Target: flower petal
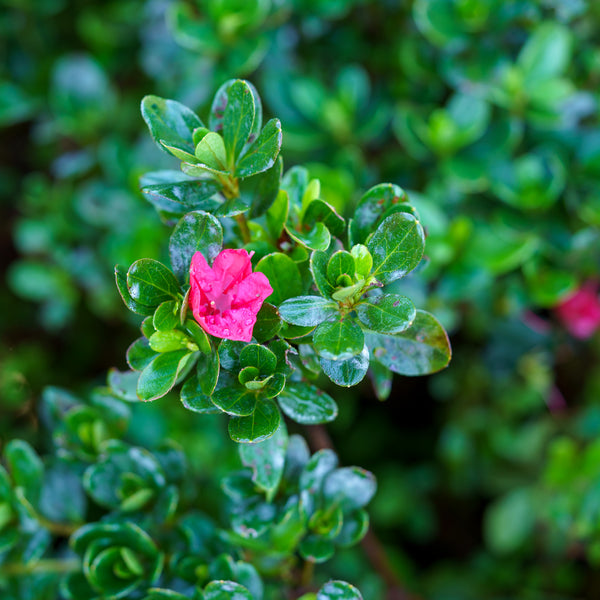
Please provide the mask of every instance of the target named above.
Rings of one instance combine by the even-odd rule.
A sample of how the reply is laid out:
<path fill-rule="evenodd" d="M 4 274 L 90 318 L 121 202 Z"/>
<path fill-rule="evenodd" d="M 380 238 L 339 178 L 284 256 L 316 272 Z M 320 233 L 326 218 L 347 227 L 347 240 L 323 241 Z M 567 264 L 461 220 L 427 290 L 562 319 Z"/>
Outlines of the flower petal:
<path fill-rule="evenodd" d="M 223 293 L 227 293 L 232 285 L 240 282 L 252 273 L 251 257 L 245 249 L 224 249 L 215 259 L 212 269 L 216 278 L 221 282 L 221 287 Z"/>
<path fill-rule="evenodd" d="M 263 273 L 255 272 L 246 277 L 236 288 L 232 302 L 232 308 L 235 309 L 244 307 L 249 308 L 255 315 L 259 311 L 265 299 L 274 292 L 267 277 Z"/>
<path fill-rule="evenodd" d="M 256 317 L 248 308 L 241 308 L 239 309 L 227 310 L 221 313 L 217 313 L 207 316 L 203 316 L 197 319 L 202 328 L 209 334 L 222 339 L 228 339 L 247 342 L 251 341 L 253 327 L 256 322 Z"/>

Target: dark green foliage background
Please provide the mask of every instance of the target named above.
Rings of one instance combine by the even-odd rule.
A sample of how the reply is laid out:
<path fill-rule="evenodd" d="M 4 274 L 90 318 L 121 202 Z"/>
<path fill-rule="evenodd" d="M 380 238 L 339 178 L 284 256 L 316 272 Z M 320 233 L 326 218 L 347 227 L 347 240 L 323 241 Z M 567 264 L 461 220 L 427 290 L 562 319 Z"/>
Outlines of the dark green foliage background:
<path fill-rule="evenodd" d="M 371 519 L 408 589 L 430 599 L 591 597 L 596 589 L 600 559 L 598 435 L 599 336 L 583 342 L 570 337 L 551 309 L 582 282 L 597 276 L 600 256 L 599 155 L 600 8 L 591 0 L 415 0 L 410 2 L 289 0 L 279 2 L 121 1 L 74 3 L 63 0 L 3 0 L 0 9 L 0 120 L 1 264 L 5 285 L 0 296 L 0 441 L 23 437 L 42 451 L 50 447 L 37 417 L 42 387 L 52 383 L 84 394 L 113 366 L 124 369 L 124 351 L 136 334 L 137 319 L 125 310 L 114 287 L 112 267 L 149 256 L 166 262 L 169 231 L 139 192 L 139 176 L 150 170 L 177 168 L 177 162 L 154 147 L 139 115 L 139 102 L 146 93 L 175 99 L 206 115 L 215 90 L 227 79 L 244 76 L 259 89 L 267 118 L 282 120 L 284 169 L 303 163 L 321 183 L 321 196 L 349 218 L 359 197 L 372 185 L 384 180 L 403 186 L 419 212 L 427 234 L 425 262 L 394 289 L 438 316 L 450 333 L 455 357 L 447 371 L 424 379 L 396 378 L 388 401 L 377 402 L 367 381 L 357 389 L 330 389 L 341 410 L 330 430 L 343 465 L 358 464 L 376 473 L 379 489 L 370 507 Z M 165 398 L 152 405 L 135 405 L 130 442 L 154 448 L 165 437 L 177 438 L 198 476 L 214 488 L 226 465 L 237 461 L 221 420 L 216 428 L 186 414 L 177 399 Z M 327 572 L 359 584 L 365 598 L 383 598 L 381 581 L 358 551 L 341 554 Z M 219 512 L 217 492 L 200 499 L 212 514 Z"/>

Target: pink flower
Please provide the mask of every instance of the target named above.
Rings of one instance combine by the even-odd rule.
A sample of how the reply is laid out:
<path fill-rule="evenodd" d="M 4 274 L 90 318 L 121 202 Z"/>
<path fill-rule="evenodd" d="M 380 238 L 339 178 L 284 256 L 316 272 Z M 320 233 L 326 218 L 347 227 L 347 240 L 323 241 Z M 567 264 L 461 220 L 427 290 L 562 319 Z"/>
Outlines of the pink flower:
<path fill-rule="evenodd" d="M 250 259 L 253 253 L 249 254 L 246 250 L 224 249 L 215 259 L 211 269 L 201 252 L 196 252 L 192 258 L 190 270 L 190 292 L 189 301 L 195 319 L 208 334 L 221 338 L 247 342 L 251 341 L 253 328 L 256 321 L 256 316 L 264 301 L 273 291 L 266 276 L 259 272 L 253 273 Z"/>
<path fill-rule="evenodd" d="M 593 282 L 587 282 L 572 294 L 555 307 L 556 314 L 563 323 L 567 330 L 576 338 L 585 339 L 591 337 L 600 326 L 600 300 L 598 296 L 597 284 Z"/>

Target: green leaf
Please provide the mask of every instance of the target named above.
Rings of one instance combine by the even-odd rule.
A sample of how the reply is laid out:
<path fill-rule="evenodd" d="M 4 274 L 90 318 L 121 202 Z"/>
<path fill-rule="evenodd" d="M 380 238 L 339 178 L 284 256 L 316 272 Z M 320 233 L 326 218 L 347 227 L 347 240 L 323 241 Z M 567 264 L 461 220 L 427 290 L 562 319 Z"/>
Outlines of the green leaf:
<path fill-rule="evenodd" d="M 343 287 L 352 285 L 355 272 L 355 266 L 354 257 L 348 252 L 340 250 L 334 253 L 329 259 L 326 272 L 329 283 L 335 287 L 341 286 Z"/>
<path fill-rule="evenodd" d="M 235 175 L 238 177 L 246 177 L 257 174 L 270 168 L 274 165 L 280 150 L 282 139 L 282 133 L 280 121 L 277 119 L 271 119 L 267 123 L 254 143 L 248 149 L 237 163 L 235 169 Z"/>
<path fill-rule="evenodd" d="M 302 218 L 303 225 L 313 225 L 319 222 L 324 224 L 331 234 L 339 238 L 344 234 L 345 228 L 345 221 L 335 210 L 330 204 L 320 199 L 315 199 L 310 202 L 307 207 Z"/>
<path fill-rule="evenodd" d="M 127 285 L 131 298 L 135 301 L 142 304 L 155 307 L 165 301 L 172 299 L 178 299 L 180 288 L 174 275 L 169 269 L 159 262 L 153 259 L 145 258 L 134 262 L 129 269 L 127 275 Z"/>
<path fill-rule="evenodd" d="M 370 188 L 361 198 L 357 204 L 349 230 L 352 244 L 364 244 L 369 236 L 375 229 L 386 211 L 393 207 L 403 203 L 407 203 L 407 197 L 405 192 L 399 186 L 387 183 L 383 183 Z"/>
<path fill-rule="evenodd" d="M 400 296 L 395 294 L 384 294 L 365 299 L 356 306 L 357 315 L 360 321 L 368 328 L 374 331 L 382 333 L 391 334 L 399 333 L 410 327 L 416 316 L 416 310 L 414 305 L 410 299 L 404 296 Z"/>
<path fill-rule="evenodd" d="M 329 247 L 331 240 L 331 235 L 324 223 L 316 222 L 310 231 L 306 232 L 302 232 L 287 226 L 285 229 L 290 237 L 300 244 L 312 250 L 317 250 L 324 251 Z"/>
<path fill-rule="evenodd" d="M 116 264 L 115 269 L 115 278 L 117 287 L 120 295 L 128 309 L 137 314 L 145 316 L 149 316 L 154 314 L 155 306 L 148 306 L 137 301 L 132 298 L 127 285 L 127 276 L 122 267 Z"/>
<path fill-rule="evenodd" d="M 527 543 L 533 532 L 536 523 L 538 511 L 538 503 L 530 489 L 516 489 L 497 499 L 487 509 L 484 520 L 484 533 L 487 544 L 496 554 L 506 554 L 514 552 Z"/>
<path fill-rule="evenodd" d="M 172 300 L 166 301 L 159 305 L 154 314 L 153 319 L 153 326 L 158 331 L 164 331 L 174 329 L 179 323 L 179 306 L 177 301 Z"/>
<path fill-rule="evenodd" d="M 139 399 L 137 395 L 137 386 L 140 375 L 138 372 L 130 371 L 122 372 L 114 368 L 109 370 L 107 379 L 108 385 L 112 393 L 122 400 L 131 401 L 138 401 Z"/>
<path fill-rule="evenodd" d="M 347 467 L 337 469 L 327 475 L 323 484 L 323 495 L 328 505 L 334 504 L 340 506 L 344 512 L 351 512 L 357 509 L 362 508 L 371 500 L 375 493 L 376 489 L 376 482 L 373 474 L 359 467 Z"/>
<path fill-rule="evenodd" d="M 389 398 L 392 388 L 393 376 L 392 372 L 378 361 L 370 361 L 369 368 L 369 372 L 375 394 L 378 400 L 383 401 L 387 400 Z"/>
<path fill-rule="evenodd" d="M 356 385 L 363 379 L 367 372 L 369 367 L 369 351 L 366 343 L 361 353 L 357 355 L 344 360 L 333 360 L 322 358 L 319 361 L 325 375 L 335 383 L 341 386 L 348 387 Z"/>
<path fill-rule="evenodd" d="M 139 338 L 130 345 L 127 351 L 126 356 L 127 363 L 132 370 L 137 371 L 141 371 L 156 357 L 156 353 L 151 349 L 147 338 L 143 337 Z"/>
<path fill-rule="evenodd" d="M 173 329 L 166 331 L 157 331 L 148 339 L 150 348 L 156 352 L 162 353 L 175 351 L 187 348 L 192 351 L 196 350 L 198 346 L 194 345 L 191 347 L 192 343 L 189 337 L 183 332 L 179 330 Z"/>
<path fill-rule="evenodd" d="M 15 439 L 7 443 L 4 449 L 4 455 L 13 481 L 16 486 L 23 488 L 26 497 L 31 501 L 35 502 L 39 495 L 42 484 L 42 479 L 44 475 L 44 467 L 40 458 L 30 444 L 23 440 Z"/>
<path fill-rule="evenodd" d="M 266 214 L 266 219 L 267 229 L 272 240 L 276 242 L 281 236 L 283 232 L 285 223 L 287 222 L 289 206 L 288 194 L 283 190 L 280 189 L 273 203 L 269 208 Z"/>
<path fill-rule="evenodd" d="M 167 352 L 160 354 L 142 371 L 138 381 L 137 390 L 137 394 L 140 400 L 149 401 L 157 399 L 165 395 L 174 387 L 183 371 L 190 366 L 191 362 L 197 358 L 198 353 L 191 353 L 187 350 L 179 350 L 172 352 Z"/>
<path fill-rule="evenodd" d="M 349 514 L 345 514 L 342 529 L 339 534 L 335 539 L 336 546 L 337 545 L 345 548 L 353 546 L 359 542 L 367 533 L 369 526 L 369 515 L 365 510 L 361 509 Z"/>
<path fill-rule="evenodd" d="M 189 212 L 178 222 L 173 231 L 169 243 L 169 251 L 171 263 L 175 274 L 184 282 L 188 276 L 192 257 L 198 251 L 202 252 L 209 265 L 220 252 L 223 244 L 223 229 L 217 218 L 210 214 L 202 211 Z"/>
<path fill-rule="evenodd" d="M 418 265 L 423 255 L 425 242 L 423 229 L 415 217 L 406 213 L 395 213 L 385 219 L 379 226 L 367 243 L 368 248 L 373 258 L 373 270 L 372 275 L 385 284 L 389 283 L 404 276 Z"/>
<path fill-rule="evenodd" d="M 327 298 L 331 297 L 335 291 L 335 287 L 330 284 L 327 277 L 327 266 L 329 258 L 328 254 L 323 251 L 315 251 L 311 254 L 310 263 L 310 268 L 315 284 L 322 295 Z"/>
<path fill-rule="evenodd" d="M 281 421 L 279 427 L 274 435 L 263 442 L 240 445 L 239 450 L 241 460 L 244 465 L 252 469 L 252 481 L 262 490 L 266 492 L 269 501 L 277 491 L 284 469 L 284 462 L 288 441 L 288 436 L 284 421 Z"/>
<path fill-rule="evenodd" d="M 335 547 L 332 541 L 313 534 L 303 539 L 299 547 L 299 553 L 305 560 L 309 560 L 317 564 L 325 562 L 333 556 L 335 552 Z"/>
<path fill-rule="evenodd" d="M 162 148 L 161 141 L 187 152 L 194 153 L 193 132 L 197 127 L 202 127 L 203 123 L 196 114 L 187 107 L 173 100 L 164 99 L 153 95 L 143 97 L 141 105 L 141 113 L 155 142 Z"/>
<path fill-rule="evenodd" d="M 317 594 L 316 600 L 364 600 L 358 589 L 346 582 L 333 580 L 328 582 L 321 588 Z"/>
<path fill-rule="evenodd" d="M 182 387 L 180 397 L 182 403 L 185 408 L 201 414 L 216 414 L 222 412 L 212 403 L 211 396 L 216 386 L 219 372 L 218 356 L 217 352 L 209 355 L 200 355 L 198 361 L 197 372 L 186 380 Z"/>
<path fill-rule="evenodd" d="M 204 354 L 210 354 L 212 351 L 210 341 L 207 334 L 197 322 L 191 318 L 185 319 L 184 325 L 189 334 L 192 336 L 197 345 L 199 350 Z"/>
<path fill-rule="evenodd" d="M 304 383 L 288 382 L 283 391 L 279 394 L 278 399 L 279 404 L 283 412 L 289 417 L 300 424 L 311 425 L 325 423 L 333 421 L 337 417 L 338 411 L 337 403 L 326 393 L 309 383 Z"/>
<path fill-rule="evenodd" d="M 558 76 L 564 73 L 571 59 L 573 37 L 568 28 L 558 23 L 546 22 L 536 28 L 521 51 L 516 63 L 522 68 L 528 81 L 535 82 Z"/>
<path fill-rule="evenodd" d="M 203 600 L 254 600 L 249 591 L 241 585 L 232 581 L 213 581 L 208 584 L 204 590 Z"/>
<path fill-rule="evenodd" d="M 217 133 L 213 132 L 209 132 L 199 142 L 195 149 L 195 157 L 199 160 L 201 164 L 217 171 L 228 171 L 226 150 L 223 138 Z"/>
<path fill-rule="evenodd" d="M 270 375 L 274 373 L 277 365 L 277 359 L 275 354 L 266 347 L 259 344 L 247 344 L 241 351 L 239 357 L 240 367 L 246 367 L 251 366 L 257 368 L 259 373 L 262 375 Z"/>
<path fill-rule="evenodd" d="M 230 419 L 228 427 L 229 433 L 233 440 L 240 443 L 256 443 L 265 440 L 274 435 L 278 428 L 280 423 L 281 417 L 280 413 L 274 401 L 269 399 L 259 401 L 253 414 L 245 417 L 234 417 Z"/>
<path fill-rule="evenodd" d="M 261 272 L 266 275 L 274 292 L 265 300 L 276 306 L 288 298 L 301 295 L 303 290 L 302 285 L 302 279 L 297 265 L 290 257 L 282 253 L 272 253 L 262 258 L 256 266 L 255 271 Z"/>
<path fill-rule="evenodd" d="M 254 412 L 257 402 L 257 395 L 252 391 L 250 391 L 245 387 L 235 385 L 235 387 L 226 387 L 216 390 L 213 394 L 211 398 L 214 404 L 223 411 L 231 415 L 242 417 L 250 415 Z"/>
<path fill-rule="evenodd" d="M 430 314 L 424 311 L 417 310 L 416 318 L 409 329 L 393 336 L 370 333 L 366 333 L 366 341 L 374 358 L 383 365 L 395 373 L 410 376 L 424 375 L 438 371 L 447 366 L 451 357 L 451 350 L 449 340 L 445 331 L 438 321 Z"/>
<path fill-rule="evenodd" d="M 372 269 L 373 261 L 372 257 L 367 247 L 361 244 L 357 244 L 352 247 L 351 252 L 355 263 L 356 273 L 366 279 L 370 274 Z"/>
<path fill-rule="evenodd" d="M 299 296 L 284 301 L 279 307 L 279 313 L 286 322 L 296 325 L 305 326 L 315 326 L 332 317 L 338 314 L 338 306 L 335 302 L 319 296 Z"/>
<path fill-rule="evenodd" d="M 229 100 L 229 90 L 238 80 L 230 79 L 221 86 L 216 93 L 213 100 L 209 116 L 209 121 L 210 129 L 214 131 L 222 131 L 224 126 L 224 120 L 227 107 Z M 254 111 L 254 119 L 251 133 L 253 138 L 257 136 L 262 126 L 262 106 L 260 98 L 256 89 L 250 82 L 244 81 L 245 85 L 249 88 L 253 96 Z"/>
<path fill-rule="evenodd" d="M 173 219 L 178 219 L 188 212 L 195 210 L 202 210 L 211 212 L 219 206 L 220 202 L 214 195 L 222 189 L 222 185 L 213 179 L 198 180 L 190 177 L 180 171 L 160 171 L 143 176 L 141 180 L 142 184 L 141 191 L 150 203 L 154 205 L 164 219 L 169 222 Z"/>
<path fill-rule="evenodd" d="M 257 316 L 257 320 L 253 329 L 253 336 L 259 343 L 263 343 L 271 339 L 280 331 L 282 324 L 277 308 L 271 304 L 264 302 Z"/>
<path fill-rule="evenodd" d="M 364 345 L 364 335 L 362 329 L 350 318 L 333 321 L 326 321 L 317 326 L 313 334 L 313 342 L 315 350 L 319 356 L 332 360 L 345 360 L 362 352 Z"/>
<path fill-rule="evenodd" d="M 248 206 L 250 206 L 250 218 L 254 219 L 264 214 L 268 210 L 278 197 L 283 167 L 283 162 L 281 156 L 279 156 L 273 167 L 257 175 L 241 180 L 239 190 L 241 200 Z"/>
<path fill-rule="evenodd" d="M 242 80 L 235 80 L 227 90 L 227 104 L 224 111 L 223 118 L 223 127 L 222 131 L 230 166 L 235 164 L 251 133 L 253 128 L 255 111 L 254 98 L 248 83 Z"/>

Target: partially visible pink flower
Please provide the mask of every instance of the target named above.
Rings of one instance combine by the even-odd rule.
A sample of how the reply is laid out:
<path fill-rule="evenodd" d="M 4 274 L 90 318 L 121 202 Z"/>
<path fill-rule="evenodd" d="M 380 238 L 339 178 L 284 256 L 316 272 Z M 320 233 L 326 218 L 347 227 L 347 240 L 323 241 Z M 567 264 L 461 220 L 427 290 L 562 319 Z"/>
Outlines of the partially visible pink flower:
<path fill-rule="evenodd" d="M 567 330 L 575 337 L 581 339 L 585 339 L 591 337 L 600 326 L 600 300 L 598 296 L 598 285 L 593 282 L 587 282 L 572 294 L 555 307 L 556 314 L 563 323 Z"/>
<path fill-rule="evenodd" d="M 192 258 L 190 270 L 190 291 L 189 302 L 196 320 L 206 332 L 215 337 L 247 342 L 251 341 L 253 328 L 256 322 L 256 316 L 264 301 L 273 291 L 266 276 L 261 272 L 252 273 L 251 256 L 246 250 L 227 249 L 220 252 L 214 261 L 211 269 L 201 252 L 196 252 Z"/>

